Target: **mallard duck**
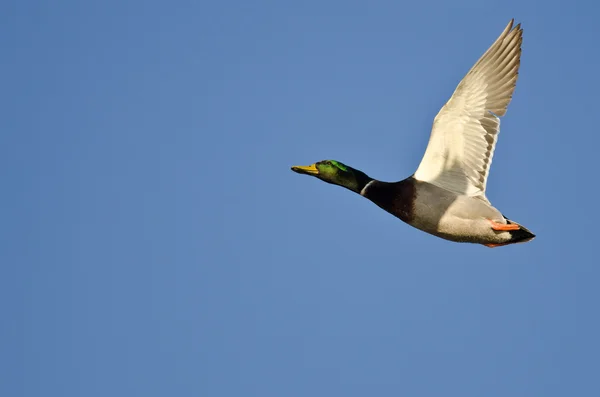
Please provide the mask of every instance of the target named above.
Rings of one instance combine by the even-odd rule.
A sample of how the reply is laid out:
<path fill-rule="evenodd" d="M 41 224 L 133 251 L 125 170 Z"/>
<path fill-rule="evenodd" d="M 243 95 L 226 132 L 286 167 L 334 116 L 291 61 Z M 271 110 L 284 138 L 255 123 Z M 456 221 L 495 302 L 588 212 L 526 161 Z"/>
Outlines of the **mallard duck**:
<path fill-rule="evenodd" d="M 500 126 L 500 117 L 505 115 L 516 85 L 520 63 L 522 31 L 520 23 L 513 27 L 512 19 L 499 37 L 475 64 L 459 84 L 451 97 L 435 117 L 428 145 L 423 158 L 415 173 L 406 179 L 393 183 L 379 181 L 356 169 L 334 160 L 324 160 L 308 166 L 295 166 L 291 168 L 295 172 L 312 176 L 328 183 L 341 186 L 361 195 L 413 227 L 450 241 L 482 244 L 489 248 L 530 241 L 536 236 L 521 225 L 507 218 L 489 202 L 486 196 L 486 185 Z"/>

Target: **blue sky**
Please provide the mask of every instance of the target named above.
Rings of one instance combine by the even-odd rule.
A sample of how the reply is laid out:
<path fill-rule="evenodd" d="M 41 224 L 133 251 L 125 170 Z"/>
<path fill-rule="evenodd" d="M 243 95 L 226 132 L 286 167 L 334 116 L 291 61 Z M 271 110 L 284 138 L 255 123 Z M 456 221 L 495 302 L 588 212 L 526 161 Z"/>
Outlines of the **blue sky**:
<path fill-rule="evenodd" d="M 0 396 L 276 396 L 598 396 L 600 342 L 597 242 L 597 148 L 600 142 L 596 120 L 600 67 L 598 9 L 594 2 L 546 2 L 542 8 L 533 2 L 466 2 L 461 6 L 432 2 L 358 1 L 253 1 L 202 2 L 110 1 L 91 3 L 71 0 L 62 2 L 10 1 L 1 7 L 0 41 L 4 50 L 0 170 L 3 186 L 0 234 Z M 357 195 L 291 172 L 289 166 L 336 158 L 381 180 L 400 180 L 414 172 L 427 145 L 432 119 L 467 71 L 513 17 L 524 26 L 522 66 L 515 95 L 504 121 L 488 185 L 489 200 L 506 214 L 538 235 L 534 242 L 495 249 L 446 242 L 409 227 Z"/>

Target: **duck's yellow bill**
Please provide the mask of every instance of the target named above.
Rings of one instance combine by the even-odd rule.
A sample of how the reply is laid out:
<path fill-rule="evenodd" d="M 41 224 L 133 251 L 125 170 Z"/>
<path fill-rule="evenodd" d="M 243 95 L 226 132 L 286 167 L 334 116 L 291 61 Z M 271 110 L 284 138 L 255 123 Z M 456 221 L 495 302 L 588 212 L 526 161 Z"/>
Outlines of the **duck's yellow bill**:
<path fill-rule="evenodd" d="M 313 165 L 305 166 L 295 166 L 291 167 L 292 170 L 296 172 L 301 174 L 318 175 L 319 173 L 318 169 L 316 168 L 316 164 L 311 164 Z"/>

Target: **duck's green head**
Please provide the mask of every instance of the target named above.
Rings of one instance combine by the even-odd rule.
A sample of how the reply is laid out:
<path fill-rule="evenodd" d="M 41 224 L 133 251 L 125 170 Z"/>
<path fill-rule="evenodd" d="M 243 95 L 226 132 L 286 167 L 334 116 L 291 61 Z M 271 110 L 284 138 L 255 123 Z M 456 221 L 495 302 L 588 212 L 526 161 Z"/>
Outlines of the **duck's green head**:
<path fill-rule="evenodd" d="M 355 169 L 335 160 L 324 160 L 308 166 L 294 166 L 290 168 L 295 172 L 313 176 L 326 182 L 344 187 L 359 194 L 366 184 L 372 180 L 371 178 L 361 171 Z"/>

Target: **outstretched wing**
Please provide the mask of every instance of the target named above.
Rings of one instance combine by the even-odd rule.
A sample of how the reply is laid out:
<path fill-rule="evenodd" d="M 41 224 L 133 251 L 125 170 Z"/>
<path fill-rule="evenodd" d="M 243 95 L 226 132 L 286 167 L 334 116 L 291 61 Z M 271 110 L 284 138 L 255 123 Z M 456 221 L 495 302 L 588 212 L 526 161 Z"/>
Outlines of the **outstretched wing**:
<path fill-rule="evenodd" d="M 452 96 L 435 117 L 429 142 L 423 158 L 414 176 L 418 180 L 425 181 L 462 195 L 485 197 L 486 184 L 500 127 L 500 116 L 504 115 L 513 95 L 517 79 L 521 52 L 522 30 L 519 24 L 514 27 L 512 19 L 503 32 L 460 82 Z"/>

